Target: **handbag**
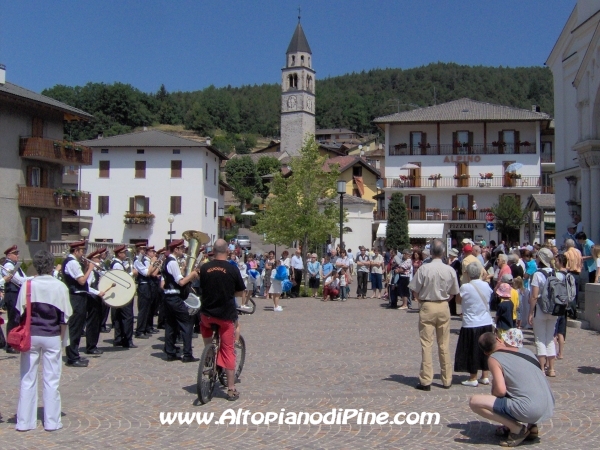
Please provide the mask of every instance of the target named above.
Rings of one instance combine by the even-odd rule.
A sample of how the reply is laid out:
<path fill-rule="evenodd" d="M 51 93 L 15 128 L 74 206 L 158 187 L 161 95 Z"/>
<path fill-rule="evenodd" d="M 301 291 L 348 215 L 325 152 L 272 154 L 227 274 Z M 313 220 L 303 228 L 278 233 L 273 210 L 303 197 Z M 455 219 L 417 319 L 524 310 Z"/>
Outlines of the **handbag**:
<path fill-rule="evenodd" d="M 11 346 L 14 349 L 20 352 L 26 352 L 30 350 L 31 346 L 31 280 L 27 280 L 26 289 L 26 313 L 25 324 L 22 323 L 9 331 L 7 338 L 7 344 Z"/>

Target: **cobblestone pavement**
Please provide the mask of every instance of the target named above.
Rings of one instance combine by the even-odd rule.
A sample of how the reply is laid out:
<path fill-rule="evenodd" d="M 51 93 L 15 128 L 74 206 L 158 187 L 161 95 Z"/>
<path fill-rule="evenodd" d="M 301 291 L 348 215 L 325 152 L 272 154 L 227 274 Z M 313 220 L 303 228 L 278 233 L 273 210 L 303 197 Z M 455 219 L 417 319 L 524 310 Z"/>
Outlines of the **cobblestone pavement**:
<path fill-rule="evenodd" d="M 104 355 L 92 359 L 88 368 L 63 368 L 61 385 L 64 430 L 52 433 L 45 432 L 40 423 L 35 431 L 21 433 L 14 431 L 14 415 L 18 402 L 19 359 L 13 355 L 0 354 L 0 414 L 0 448 L 95 448 L 108 447 L 131 448 L 316 448 L 498 448 L 493 426 L 477 417 L 469 410 L 467 402 L 472 393 L 489 393 L 489 387 L 464 387 L 459 384 L 466 374 L 456 374 L 451 390 L 442 390 L 437 362 L 435 368 L 437 374 L 431 392 L 415 391 L 420 359 L 416 312 L 384 309 L 381 300 L 373 299 L 323 303 L 314 299 L 282 300 L 283 312 L 275 313 L 269 300 L 258 299 L 256 314 L 240 318 L 247 347 L 246 363 L 238 388 L 242 397 L 236 402 L 227 402 L 220 387 L 212 401 L 206 406 L 194 406 L 197 363 L 166 362 L 161 335 L 137 342 L 139 349 L 114 350 L 107 334 L 102 334 Z M 600 391 L 600 362 L 597 333 L 569 328 L 566 358 L 557 362 L 557 377 L 550 380 L 557 402 L 554 417 L 541 425 L 541 441 L 533 444 L 538 448 L 596 448 L 600 435 L 600 409 L 597 402 Z M 439 412 L 441 419 L 438 425 L 359 425 L 353 421 L 346 425 L 215 425 L 182 424 L 160 425 L 159 412 L 214 412 L 216 418 L 229 408 L 240 408 L 253 412 L 329 412 L 334 408 L 363 408 L 365 412 Z M 460 321 L 453 318 L 451 348 L 455 349 Z M 200 356 L 201 341 L 195 338 L 195 355 Z M 527 343 L 531 349 L 532 333 L 526 332 Z"/>

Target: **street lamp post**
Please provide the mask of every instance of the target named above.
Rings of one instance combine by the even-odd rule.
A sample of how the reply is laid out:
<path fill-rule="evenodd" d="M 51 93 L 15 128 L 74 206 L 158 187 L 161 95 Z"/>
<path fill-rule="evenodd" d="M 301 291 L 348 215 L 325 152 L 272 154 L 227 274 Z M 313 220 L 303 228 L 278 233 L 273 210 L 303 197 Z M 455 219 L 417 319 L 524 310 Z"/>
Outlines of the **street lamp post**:
<path fill-rule="evenodd" d="M 169 245 L 172 241 L 172 236 L 173 234 L 172 225 L 175 219 L 173 214 L 170 214 L 167 219 L 169 223 L 169 233 L 168 231 L 169 237 Z"/>
<path fill-rule="evenodd" d="M 85 246 L 86 250 L 85 251 L 87 255 L 87 249 L 88 239 L 90 232 L 88 228 L 83 228 L 80 230 L 80 234 L 83 239 L 85 242 Z"/>
<path fill-rule="evenodd" d="M 346 192 L 346 181 L 342 180 L 337 180 L 337 193 L 340 194 L 340 250 L 344 249 L 343 238 L 343 196 Z"/>
<path fill-rule="evenodd" d="M 218 232 L 219 238 L 222 238 L 222 223 L 224 215 L 224 209 L 223 207 L 219 207 L 218 210 L 218 216 L 219 220 L 218 227 Z"/>

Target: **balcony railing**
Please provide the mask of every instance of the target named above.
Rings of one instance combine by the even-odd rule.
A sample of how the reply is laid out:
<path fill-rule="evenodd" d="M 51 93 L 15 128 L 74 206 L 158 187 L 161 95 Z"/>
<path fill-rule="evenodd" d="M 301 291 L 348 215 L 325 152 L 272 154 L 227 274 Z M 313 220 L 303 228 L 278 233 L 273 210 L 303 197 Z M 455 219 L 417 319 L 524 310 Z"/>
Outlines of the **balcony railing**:
<path fill-rule="evenodd" d="M 486 214 L 490 211 L 484 211 L 478 210 L 476 211 L 464 209 L 448 209 L 428 208 L 425 210 L 407 210 L 408 220 L 435 221 L 486 221 Z M 387 220 L 387 210 L 382 210 L 380 211 L 374 211 L 374 220 L 378 221 Z"/>
<path fill-rule="evenodd" d="M 151 213 L 145 213 L 131 212 L 127 211 L 124 216 L 124 223 L 129 225 L 138 224 L 145 225 L 149 225 L 153 223 L 155 215 Z"/>
<path fill-rule="evenodd" d="M 51 241 L 49 247 L 49 251 L 54 254 L 55 257 L 66 256 L 69 251 L 69 244 L 82 239 L 78 238 L 79 239 L 60 241 Z M 87 252 L 90 253 L 104 247 L 108 248 L 109 256 L 114 254 L 114 249 L 122 245 L 129 245 L 127 244 L 116 243 L 108 242 L 87 242 Z"/>
<path fill-rule="evenodd" d="M 546 186 L 541 186 L 541 193 L 544 194 L 553 194 L 555 193 L 554 188 L 554 186 L 548 185 L 544 185 Z"/>
<path fill-rule="evenodd" d="M 540 157 L 541 163 L 554 163 L 555 161 L 554 154 L 542 154 Z"/>
<path fill-rule="evenodd" d="M 36 137 L 21 137 L 19 149 L 21 157 L 25 158 L 45 161 L 67 165 L 92 165 L 92 150 L 91 148 L 66 142 Z"/>
<path fill-rule="evenodd" d="M 55 189 L 47 188 L 23 186 L 18 186 L 19 196 L 19 206 L 28 207 L 34 207 L 55 209 L 68 210 L 89 210 L 91 207 L 91 194 L 87 192 L 66 193 L 57 195 Z"/>
<path fill-rule="evenodd" d="M 411 146 L 405 143 L 402 143 L 389 146 L 389 156 L 414 155 L 422 155 L 426 156 L 443 155 L 471 155 L 494 154 L 536 154 L 536 146 L 533 142 L 528 145 L 520 144 L 506 144 L 502 145 L 484 144 L 461 145 L 449 144 L 438 144 L 415 145 Z"/>
<path fill-rule="evenodd" d="M 541 176 L 521 176 L 517 178 L 508 175 L 482 179 L 480 176 L 470 176 L 466 175 L 465 177 L 448 176 L 439 178 L 435 177 L 427 176 L 414 177 L 410 176 L 403 176 L 396 178 L 384 178 L 384 188 L 487 188 L 539 188 Z"/>

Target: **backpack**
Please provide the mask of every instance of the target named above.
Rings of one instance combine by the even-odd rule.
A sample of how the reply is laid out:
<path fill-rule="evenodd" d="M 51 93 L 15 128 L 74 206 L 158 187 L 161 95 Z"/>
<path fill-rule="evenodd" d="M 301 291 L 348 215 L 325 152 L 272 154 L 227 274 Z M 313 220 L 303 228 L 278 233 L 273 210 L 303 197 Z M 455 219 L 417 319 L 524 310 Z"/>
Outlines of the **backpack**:
<path fill-rule="evenodd" d="M 567 308 L 574 295 L 574 281 L 573 277 L 565 276 L 563 280 L 557 279 L 555 272 L 547 273 L 542 270 L 537 270 L 546 277 L 546 280 L 540 288 L 540 292 L 537 303 L 543 312 L 555 316 L 560 316 L 564 315 Z"/>

